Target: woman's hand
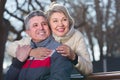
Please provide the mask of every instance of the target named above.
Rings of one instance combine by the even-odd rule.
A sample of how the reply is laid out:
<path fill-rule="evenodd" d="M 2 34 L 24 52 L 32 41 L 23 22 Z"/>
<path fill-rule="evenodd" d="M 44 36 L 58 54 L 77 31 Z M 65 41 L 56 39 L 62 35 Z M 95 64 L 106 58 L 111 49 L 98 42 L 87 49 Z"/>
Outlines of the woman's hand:
<path fill-rule="evenodd" d="M 16 51 L 16 57 L 19 61 L 23 62 L 28 58 L 30 50 L 31 50 L 31 47 L 28 45 L 20 46 L 19 44 Z"/>
<path fill-rule="evenodd" d="M 57 48 L 56 49 L 57 52 L 61 54 L 61 55 L 69 58 L 70 60 L 74 60 L 76 56 L 74 52 L 73 52 L 69 46 L 65 45 L 62 45 Z"/>
<path fill-rule="evenodd" d="M 30 53 L 30 56 L 32 56 L 39 59 L 44 59 L 50 55 L 51 52 L 52 54 L 52 50 L 42 47 L 37 47 L 39 48 L 32 49 Z"/>

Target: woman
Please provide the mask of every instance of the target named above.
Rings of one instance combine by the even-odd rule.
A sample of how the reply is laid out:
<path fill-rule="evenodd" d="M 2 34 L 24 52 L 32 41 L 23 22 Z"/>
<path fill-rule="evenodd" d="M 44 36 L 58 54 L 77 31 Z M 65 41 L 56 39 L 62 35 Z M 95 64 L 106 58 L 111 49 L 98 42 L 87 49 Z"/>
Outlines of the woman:
<path fill-rule="evenodd" d="M 69 13 L 65 7 L 59 4 L 53 3 L 52 3 L 49 10 L 46 13 L 50 27 L 52 31 L 53 37 L 54 35 L 55 40 L 63 44 L 64 45 L 60 46 L 57 48 L 56 49 L 60 54 L 61 52 L 61 55 L 68 57 L 73 63 L 78 70 L 83 74 L 85 75 L 89 75 L 93 70 L 92 63 L 90 59 L 89 53 L 88 53 L 86 45 L 84 39 L 83 35 L 78 30 L 74 29 L 74 22 L 72 18 Z M 13 45 L 17 47 L 17 44 L 21 43 L 24 44 L 26 39 L 28 42 L 29 38 L 25 38 L 25 40 L 23 40 L 19 41 L 15 43 L 12 43 Z M 36 49 L 36 50 L 36 54 L 38 52 L 41 58 L 43 56 L 45 57 L 50 54 L 46 52 L 46 55 L 42 55 L 42 53 L 40 49 Z M 34 55 L 32 55 L 32 51 L 34 52 L 35 50 L 33 50 L 31 51 L 31 55 L 34 56 L 38 57 L 38 54 Z M 9 48 L 8 50 L 10 54 L 16 54 L 12 52 L 10 53 L 11 50 Z M 42 50 L 45 51 L 45 50 L 46 49 Z M 24 43 L 21 42 L 23 41 Z M 16 50 L 15 48 L 14 50 Z"/>
<path fill-rule="evenodd" d="M 75 65 L 78 70 L 84 74 L 87 75 L 91 73 L 92 73 L 92 65 L 89 54 L 87 50 L 87 49 L 83 36 L 78 30 L 74 29 L 74 23 L 73 19 L 70 15 L 66 8 L 63 6 L 59 4 L 53 3 L 52 3 L 49 10 L 46 12 L 49 24 L 51 28 L 53 36 L 54 36 L 55 40 L 59 42 L 65 44 L 63 45 L 58 47 L 56 50 L 64 56 L 66 56 L 70 59 L 73 60 L 75 60 L 76 57 L 74 56 L 78 56 L 78 63 Z"/>

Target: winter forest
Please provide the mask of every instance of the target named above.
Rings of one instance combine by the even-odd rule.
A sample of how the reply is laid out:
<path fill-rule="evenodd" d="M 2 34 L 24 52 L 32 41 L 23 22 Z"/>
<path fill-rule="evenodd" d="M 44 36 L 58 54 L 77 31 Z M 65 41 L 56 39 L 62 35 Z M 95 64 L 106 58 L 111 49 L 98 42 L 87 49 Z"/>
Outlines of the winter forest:
<path fill-rule="evenodd" d="M 94 66 L 95 71 L 93 72 L 108 71 L 115 70 L 109 68 L 109 65 L 107 65 L 107 61 L 113 61 L 113 63 L 117 63 L 114 65 L 119 64 L 115 61 L 118 61 L 120 57 L 120 0 L 0 0 L 0 45 L 0 80 L 2 80 L 4 71 L 9 65 L 11 61 L 11 59 L 9 55 L 8 56 L 5 50 L 7 48 L 7 44 L 8 44 L 13 41 L 18 40 L 25 36 L 25 31 L 24 33 L 25 28 L 24 24 L 23 26 L 24 18 L 30 11 L 37 10 L 41 10 L 46 11 L 51 2 L 56 1 L 61 4 L 67 7 L 72 17 L 74 18 L 75 22 L 75 28 L 82 32 L 84 36 L 90 55 L 92 61 Z M 101 64 L 101 70 L 97 70 L 98 66 L 100 66 Z"/>

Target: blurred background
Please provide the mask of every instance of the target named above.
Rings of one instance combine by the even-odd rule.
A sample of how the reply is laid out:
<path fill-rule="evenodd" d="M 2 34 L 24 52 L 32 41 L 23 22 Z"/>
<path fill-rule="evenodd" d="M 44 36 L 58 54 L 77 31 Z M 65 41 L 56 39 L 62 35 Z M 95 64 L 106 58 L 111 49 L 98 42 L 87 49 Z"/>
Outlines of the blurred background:
<path fill-rule="evenodd" d="M 24 18 L 30 11 L 37 10 L 41 10 L 45 11 L 50 7 L 48 7 L 52 1 L 56 1 L 61 4 L 67 7 L 72 17 L 74 18 L 75 22 L 75 28 L 82 32 L 84 36 L 89 52 L 91 59 L 93 63 L 94 72 L 99 72 L 118 71 L 120 68 L 120 62 L 119 64 L 120 58 L 120 0 L 0 0 L 0 80 L 2 80 L 3 76 L 2 75 L 3 72 L 5 74 L 8 69 L 12 59 L 11 56 L 8 55 L 5 49 L 7 48 L 7 45 L 13 41 L 21 39 L 23 37 L 25 37 L 25 31 L 24 33 L 25 27 L 23 23 L 24 19 Z"/>

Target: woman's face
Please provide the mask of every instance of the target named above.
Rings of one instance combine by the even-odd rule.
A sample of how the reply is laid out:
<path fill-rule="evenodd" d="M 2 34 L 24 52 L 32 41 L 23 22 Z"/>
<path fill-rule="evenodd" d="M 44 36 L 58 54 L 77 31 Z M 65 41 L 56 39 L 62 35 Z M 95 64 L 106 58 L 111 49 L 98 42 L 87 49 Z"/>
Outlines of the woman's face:
<path fill-rule="evenodd" d="M 52 32 L 54 34 L 60 37 L 65 36 L 69 30 L 69 22 L 68 18 L 63 14 L 65 13 L 59 12 L 54 12 L 50 17 L 50 21 L 49 21 Z"/>

